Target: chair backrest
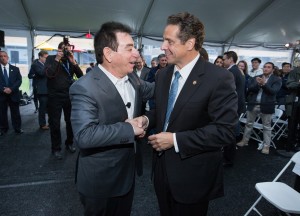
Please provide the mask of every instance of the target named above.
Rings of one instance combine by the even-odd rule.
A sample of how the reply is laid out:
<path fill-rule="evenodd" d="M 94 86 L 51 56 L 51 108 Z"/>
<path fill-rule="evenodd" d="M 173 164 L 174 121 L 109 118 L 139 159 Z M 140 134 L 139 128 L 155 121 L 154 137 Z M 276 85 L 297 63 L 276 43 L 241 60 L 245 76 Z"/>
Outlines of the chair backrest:
<path fill-rule="evenodd" d="M 295 153 L 291 159 L 291 162 L 292 160 L 295 164 L 299 164 L 300 166 L 300 151 L 296 152 L 298 153 Z"/>
<path fill-rule="evenodd" d="M 298 152 L 294 154 L 287 164 L 285 166 L 279 173 L 275 178 L 273 181 L 274 182 L 276 182 L 279 178 L 282 175 L 292 162 L 293 162 L 297 165 L 299 165 L 300 163 L 300 151 L 298 151 Z"/>

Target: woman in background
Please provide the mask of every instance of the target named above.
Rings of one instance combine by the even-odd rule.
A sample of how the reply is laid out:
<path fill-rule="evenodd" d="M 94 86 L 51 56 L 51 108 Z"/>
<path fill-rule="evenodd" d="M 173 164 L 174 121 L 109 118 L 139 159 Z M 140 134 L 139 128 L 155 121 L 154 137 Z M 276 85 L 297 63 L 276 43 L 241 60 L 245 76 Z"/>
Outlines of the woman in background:
<path fill-rule="evenodd" d="M 242 71 L 245 77 L 245 90 L 246 102 L 247 100 L 248 84 L 249 83 L 251 78 L 249 74 L 248 73 L 248 66 L 246 61 L 242 60 L 240 61 L 239 61 L 237 65 L 240 70 Z"/>
<path fill-rule="evenodd" d="M 223 56 L 219 56 L 215 59 L 214 64 L 218 66 L 223 67 Z"/>

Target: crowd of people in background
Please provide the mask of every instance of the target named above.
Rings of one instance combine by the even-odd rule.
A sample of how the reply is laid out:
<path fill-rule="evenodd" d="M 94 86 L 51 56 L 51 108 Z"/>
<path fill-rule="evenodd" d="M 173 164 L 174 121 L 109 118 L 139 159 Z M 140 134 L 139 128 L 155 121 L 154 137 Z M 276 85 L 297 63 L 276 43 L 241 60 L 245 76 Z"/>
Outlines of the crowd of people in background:
<path fill-rule="evenodd" d="M 281 108 L 284 112 L 284 118 L 288 118 L 288 128 L 289 130 L 288 141 L 285 147 L 287 151 L 294 151 L 299 149 L 298 132 L 297 127 L 299 123 L 299 118 L 296 112 L 298 105 L 297 99 L 299 95 L 298 89 L 300 85 L 299 82 L 299 77 L 294 77 L 298 75 L 299 66 L 293 69 L 291 64 L 287 62 L 283 62 L 280 69 L 275 66 L 273 62 L 267 62 L 261 68 L 261 59 L 256 57 L 251 60 L 252 69 L 249 69 L 247 62 L 244 60 L 240 60 L 237 65 L 243 77 L 243 79 L 239 81 L 244 87 L 244 92 L 245 96 L 242 102 L 243 104 L 247 104 L 247 123 L 245 126 L 242 139 L 236 145 L 240 147 L 247 146 L 249 141 L 254 122 L 258 114 L 260 116 L 264 127 L 263 144 L 258 148 L 265 154 L 269 154 L 271 138 L 272 113 L 273 115 L 275 108 Z M 225 62 L 228 61 L 227 51 L 223 56 L 219 56 L 215 59 L 214 64 L 228 69 L 228 64 Z M 236 83 L 237 88 L 237 92 L 239 95 L 240 90 L 238 90 L 238 83 Z M 230 53 L 234 51 L 229 51 Z"/>

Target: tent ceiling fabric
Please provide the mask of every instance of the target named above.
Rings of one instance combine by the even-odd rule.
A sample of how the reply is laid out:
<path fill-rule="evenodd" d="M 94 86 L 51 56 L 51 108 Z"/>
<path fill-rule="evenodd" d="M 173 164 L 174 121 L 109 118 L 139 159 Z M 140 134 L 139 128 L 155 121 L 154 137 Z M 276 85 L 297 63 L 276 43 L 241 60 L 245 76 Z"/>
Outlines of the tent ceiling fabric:
<path fill-rule="evenodd" d="M 132 0 L 128 1 L 116 0 L 87 0 L 83 1 L 75 0 L 1 0 L 0 17 L 0 29 L 18 29 L 27 30 L 34 29 L 38 31 L 64 32 L 85 33 L 89 31 L 96 32 L 104 22 L 111 21 L 116 21 L 121 22 L 130 26 L 135 34 L 141 33 L 142 36 L 146 36 L 161 37 L 166 21 L 168 15 L 180 12 L 187 11 L 195 15 L 205 24 L 206 34 L 205 42 L 244 44 L 278 44 L 293 43 L 300 39 L 300 15 L 299 11 L 300 5 L 300 1 L 296 0 L 229 0 L 225 1 L 217 0 L 144 0 Z"/>

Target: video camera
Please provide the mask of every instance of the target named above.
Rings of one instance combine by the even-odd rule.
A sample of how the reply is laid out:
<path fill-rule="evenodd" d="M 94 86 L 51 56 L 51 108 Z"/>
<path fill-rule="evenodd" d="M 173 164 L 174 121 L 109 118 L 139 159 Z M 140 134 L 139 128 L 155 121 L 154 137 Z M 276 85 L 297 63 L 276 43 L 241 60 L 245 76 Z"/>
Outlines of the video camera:
<path fill-rule="evenodd" d="M 75 47 L 75 46 L 70 44 L 69 41 L 69 36 L 64 36 L 63 40 L 64 46 L 65 44 L 63 51 L 64 56 L 67 57 L 71 55 L 71 53 L 68 49 L 68 47 L 71 47 L 72 53 L 73 51 Z"/>

